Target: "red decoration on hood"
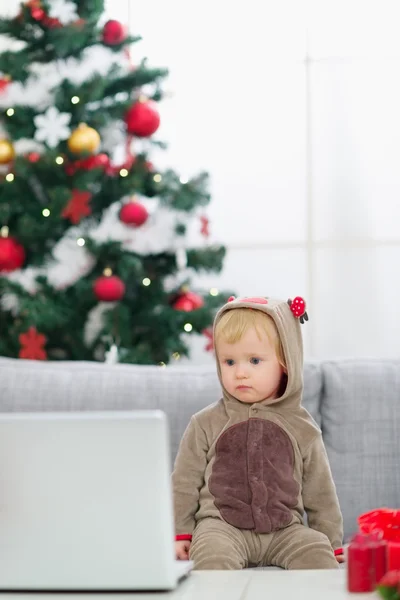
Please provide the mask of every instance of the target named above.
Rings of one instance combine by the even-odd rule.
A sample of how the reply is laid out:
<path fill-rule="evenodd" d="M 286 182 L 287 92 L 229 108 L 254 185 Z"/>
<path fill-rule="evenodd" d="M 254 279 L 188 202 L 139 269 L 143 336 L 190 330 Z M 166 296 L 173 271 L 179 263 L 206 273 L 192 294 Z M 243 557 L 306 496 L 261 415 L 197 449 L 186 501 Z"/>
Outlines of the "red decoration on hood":
<path fill-rule="evenodd" d="M 265 298 L 261 297 L 246 297 L 241 300 L 244 302 L 246 302 L 260 304 L 267 304 L 268 302 L 269 301 Z"/>
<path fill-rule="evenodd" d="M 293 300 L 289 299 L 287 302 L 294 316 L 299 319 L 302 324 L 306 321 L 308 321 L 308 316 L 306 310 L 306 304 L 305 300 L 301 297 L 297 296 Z"/>
<path fill-rule="evenodd" d="M 259 304 L 267 304 L 268 302 L 267 298 L 261 297 L 242 297 L 244 298 L 239 298 L 237 299 L 241 302 L 245 302 Z M 232 302 L 232 301 L 236 300 L 236 296 L 231 296 L 228 298 L 228 302 Z"/>

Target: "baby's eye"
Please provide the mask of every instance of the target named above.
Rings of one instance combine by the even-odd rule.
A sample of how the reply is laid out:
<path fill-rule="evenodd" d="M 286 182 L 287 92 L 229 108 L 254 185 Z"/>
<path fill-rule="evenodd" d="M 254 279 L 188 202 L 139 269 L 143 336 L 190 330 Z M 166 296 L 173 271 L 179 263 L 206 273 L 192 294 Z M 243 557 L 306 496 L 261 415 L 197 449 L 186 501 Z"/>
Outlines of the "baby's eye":
<path fill-rule="evenodd" d="M 225 362 L 228 366 L 233 366 L 234 362 L 234 360 L 232 359 L 226 359 Z"/>
<path fill-rule="evenodd" d="M 260 359 L 255 357 L 251 358 L 250 362 L 255 365 L 258 365 L 260 363 Z"/>

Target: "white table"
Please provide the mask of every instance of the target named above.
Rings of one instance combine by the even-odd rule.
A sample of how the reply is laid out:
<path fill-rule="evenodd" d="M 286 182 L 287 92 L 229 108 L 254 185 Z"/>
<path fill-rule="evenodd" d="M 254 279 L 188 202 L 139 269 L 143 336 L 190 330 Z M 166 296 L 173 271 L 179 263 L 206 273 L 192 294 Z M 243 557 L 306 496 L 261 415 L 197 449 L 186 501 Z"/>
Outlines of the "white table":
<path fill-rule="evenodd" d="M 174 592 L 168 595 L 168 599 L 193 600 L 332 600 L 349 600 L 379 598 L 378 594 L 349 594 L 346 589 L 346 571 L 342 569 L 337 571 L 327 570 L 306 571 L 302 570 L 291 571 L 277 570 L 247 570 L 231 572 L 215 571 L 195 572 Z M 155 600 L 156 596 L 151 596 L 152 600 Z"/>
<path fill-rule="evenodd" d="M 317 570 L 311 571 L 253 570 L 249 569 L 241 571 L 210 571 L 194 572 L 173 592 L 168 593 L 126 594 L 104 594 L 98 595 L 90 593 L 90 600 L 144 600 L 276 600 L 367 600 L 379 598 L 378 594 L 348 594 L 346 590 L 346 571 L 342 569 L 335 571 L 325 571 Z M 47 594 L 36 594 L 31 597 L 35 600 L 65 600 L 69 598 L 76 600 L 88 600 L 88 595 L 78 594 L 69 595 Z M 1 594 L 1 600 L 27 600 L 27 596 L 18 594 Z"/>

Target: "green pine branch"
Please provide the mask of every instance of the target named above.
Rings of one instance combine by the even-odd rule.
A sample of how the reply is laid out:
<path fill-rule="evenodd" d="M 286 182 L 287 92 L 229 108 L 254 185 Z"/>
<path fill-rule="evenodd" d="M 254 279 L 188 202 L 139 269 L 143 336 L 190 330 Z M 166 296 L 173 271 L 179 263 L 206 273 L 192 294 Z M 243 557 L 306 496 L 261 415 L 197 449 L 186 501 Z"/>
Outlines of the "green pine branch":
<path fill-rule="evenodd" d="M 163 175 L 161 184 L 158 193 L 160 197 L 161 201 L 173 209 L 187 212 L 191 212 L 195 207 L 207 205 L 210 201 L 210 195 L 208 191 L 208 187 L 209 177 L 207 173 L 203 172 L 198 175 L 187 182 L 182 184 L 177 173 L 171 170 L 167 170 Z"/>

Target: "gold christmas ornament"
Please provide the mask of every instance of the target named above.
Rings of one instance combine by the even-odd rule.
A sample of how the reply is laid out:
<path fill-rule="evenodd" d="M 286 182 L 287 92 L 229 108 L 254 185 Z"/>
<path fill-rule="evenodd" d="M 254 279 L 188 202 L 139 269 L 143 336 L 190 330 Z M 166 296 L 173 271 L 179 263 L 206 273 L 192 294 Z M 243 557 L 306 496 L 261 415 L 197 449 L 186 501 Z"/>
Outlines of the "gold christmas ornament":
<path fill-rule="evenodd" d="M 0 139 L 0 163 L 1 165 L 9 163 L 13 159 L 15 155 L 15 151 L 13 146 L 11 142 L 7 139 Z"/>
<path fill-rule="evenodd" d="M 71 134 L 67 143 L 70 151 L 75 154 L 94 154 L 98 151 L 101 141 L 100 136 L 96 130 L 88 126 L 85 123 L 81 123 Z"/>

